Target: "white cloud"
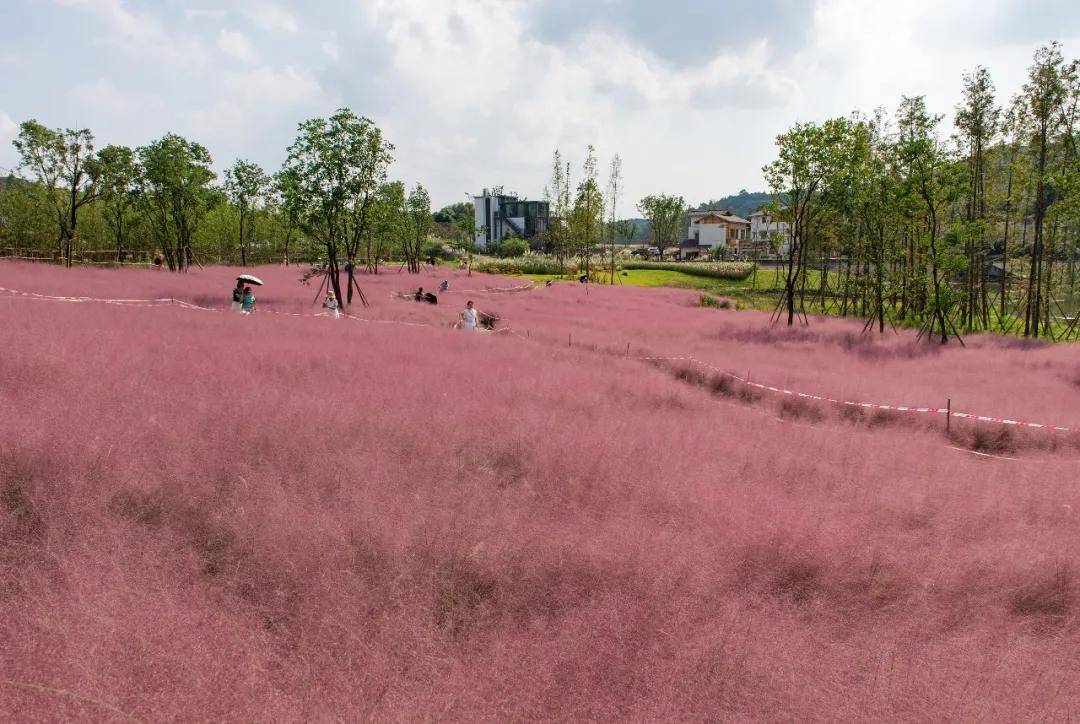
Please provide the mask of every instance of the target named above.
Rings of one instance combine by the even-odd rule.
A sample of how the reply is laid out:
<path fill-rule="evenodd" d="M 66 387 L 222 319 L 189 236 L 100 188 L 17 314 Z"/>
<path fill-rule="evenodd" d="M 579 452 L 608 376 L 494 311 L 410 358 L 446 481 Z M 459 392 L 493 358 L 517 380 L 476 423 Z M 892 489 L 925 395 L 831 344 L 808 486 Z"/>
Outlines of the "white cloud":
<path fill-rule="evenodd" d="M 616 151 L 626 163 L 624 214 L 646 193 L 673 191 L 695 202 L 763 184 L 759 170 L 774 154 L 773 138 L 795 122 L 896 106 L 901 94 L 926 94 L 931 110 L 952 115 L 964 73 L 979 62 L 989 67 L 1002 103 L 1019 88 L 1034 49 L 1055 33 L 1071 59 L 1080 48 L 1080 20 L 1065 0 L 1040 0 L 1037 13 L 1020 0 L 959 0 L 944 5 L 934 0 L 776 0 L 730 4 L 721 21 L 711 0 L 595 0 L 306 0 L 155 1 L 151 0 L 47 0 L 4 7 L 16 28 L 22 15 L 42 14 L 51 32 L 5 38 L 0 66 L 34 67 L 33 75 L 6 72 L 2 103 L 14 118 L 36 117 L 58 127 L 76 118 L 104 140 L 137 145 L 172 129 L 206 144 L 217 158 L 251 157 L 270 169 L 279 163 L 299 121 L 344 105 L 374 119 L 397 147 L 393 177 L 430 187 L 436 204 L 459 200 L 463 191 L 499 184 L 534 197 L 542 192 L 555 146 L 573 162 L 577 176 L 586 143 L 595 144 L 603 164 Z M 773 18 L 768 9 L 788 4 L 790 12 Z M 0 142 L 0 165 L 11 150 Z M 81 72 L 70 80 L 73 62 Z"/>
<path fill-rule="evenodd" d="M 60 6 L 80 8 L 94 15 L 106 25 L 110 33 L 97 41 L 144 59 L 153 59 L 184 67 L 201 66 L 206 57 L 201 42 L 191 36 L 169 33 L 158 18 L 148 13 L 139 13 L 129 10 L 122 0 L 52 0 Z"/>
<path fill-rule="evenodd" d="M 299 31 L 299 23 L 293 15 L 279 6 L 259 2 L 248 7 L 246 13 L 253 23 L 264 30 L 275 32 L 281 32 L 293 35 Z"/>
<path fill-rule="evenodd" d="M 192 22 L 199 21 L 204 19 L 214 21 L 219 21 L 225 18 L 227 14 L 227 10 L 219 9 L 191 8 L 184 9 L 184 16 L 187 21 Z"/>
<path fill-rule="evenodd" d="M 336 61 L 340 59 L 340 49 L 337 43 L 332 40 L 327 40 L 322 42 L 320 48 L 323 54 Z"/>
<path fill-rule="evenodd" d="M 6 175 L 16 163 L 16 158 L 14 150 L 11 143 L 18 133 L 18 125 L 11 116 L 0 110 L 0 175 Z"/>
<path fill-rule="evenodd" d="M 258 54 L 248 37 L 241 32 L 222 29 L 219 33 L 216 45 L 225 53 L 246 63 L 253 64 L 257 62 Z"/>
<path fill-rule="evenodd" d="M 212 100 L 188 109 L 181 115 L 183 128 L 211 148 L 215 156 L 242 155 L 259 159 L 256 150 L 242 152 L 236 149 L 257 149 L 263 153 L 261 133 L 270 128 L 292 130 L 297 122 L 311 116 L 328 114 L 343 103 L 340 97 L 324 89 L 316 78 L 290 66 L 279 68 L 260 66 L 241 71 L 228 71 L 221 74 L 220 83 Z M 274 151 L 280 152 L 291 139 L 283 137 Z M 281 161 L 280 156 L 263 161 L 270 167 Z"/>
<path fill-rule="evenodd" d="M 230 96 L 275 106 L 289 106 L 320 102 L 330 97 L 323 89 L 317 79 L 289 66 L 279 69 L 266 66 L 261 66 L 251 70 L 242 72 L 231 72 L 223 74 L 223 84 Z"/>

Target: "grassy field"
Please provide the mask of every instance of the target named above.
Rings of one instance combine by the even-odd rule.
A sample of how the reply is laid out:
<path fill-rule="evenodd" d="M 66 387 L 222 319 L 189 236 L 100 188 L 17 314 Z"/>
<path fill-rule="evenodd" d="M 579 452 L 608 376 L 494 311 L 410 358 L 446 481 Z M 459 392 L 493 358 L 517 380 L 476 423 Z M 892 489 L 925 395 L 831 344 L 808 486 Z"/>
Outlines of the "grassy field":
<path fill-rule="evenodd" d="M 912 331 L 863 336 L 858 319 L 821 319 L 806 327 L 771 326 L 767 313 L 700 308 L 699 290 L 561 283 L 512 293 L 506 277 L 444 269 L 359 276 L 370 306 L 353 305 L 347 318 L 326 319 L 295 267 L 247 268 L 265 282 L 251 317 L 228 311 L 237 269 L 210 267 L 185 274 L 0 264 L 0 710 L 9 721 L 965 721 L 1066 720 L 1080 705 L 1075 653 L 1080 643 L 1080 487 L 1080 364 L 1073 348 L 975 335 L 966 347 L 917 344 Z M 470 333 L 451 327 L 468 301 L 500 318 L 495 333 Z M 450 282 L 436 305 L 406 301 L 397 292 Z M 1069 427 L 1061 430 L 979 422 L 959 412 Z"/>
<path fill-rule="evenodd" d="M 776 269 L 760 269 L 745 280 L 730 280 L 706 278 L 668 270 L 626 270 L 620 273 L 619 279 L 623 286 L 682 289 L 693 290 L 734 299 L 740 308 L 771 312 L 775 309 L 783 286 L 782 269 L 779 275 Z M 821 274 L 819 270 L 809 269 L 807 273 L 807 291 L 804 302 L 806 313 L 811 315 L 836 316 L 836 307 L 833 303 L 822 307 L 812 290 L 820 285 Z M 562 282 L 576 282 L 576 278 L 567 276 L 534 274 L 523 276 L 540 283 L 551 279 Z M 892 321 L 899 326 L 917 327 L 921 325 L 920 321 L 896 319 Z M 1014 334 L 1023 327 L 1022 319 L 1010 318 L 1010 332 Z M 1065 333 L 1066 325 L 1062 322 L 1053 322 L 1052 329 L 1056 337 Z M 830 273 L 830 287 L 837 283 L 837 273 Z M 1003 324 L 991 331 L 1004 332 Z M 1067 304 L 1063 308 L 1075 314 L 1074 309 Z M 606 286 L 608 277 L 605 273 L 601 278 Z"/>
<path fill-rule="evenodd" d="M 676 271 L 660 270 L 624 270 L 616 280 L 616 287 L 621 282 L 623 286 L 685 289 L 734 298 L 745 308 L 769 311 L 774 307 L 782 280 L 773 270 L 759 270 L 755 279 L 753 275 L 745 280 L 728 280 L 694 276 Z M 535 274 L 523 276 L 539 283 L 551 279 L 562 282 L 577 282 L 574 278 L 564 276 Z M 816 285 L 820 274 L 815 270 L 810 270 L 809 284 Z M 605 285 L 608 277 L 605 273 L 602 278 Z"/>

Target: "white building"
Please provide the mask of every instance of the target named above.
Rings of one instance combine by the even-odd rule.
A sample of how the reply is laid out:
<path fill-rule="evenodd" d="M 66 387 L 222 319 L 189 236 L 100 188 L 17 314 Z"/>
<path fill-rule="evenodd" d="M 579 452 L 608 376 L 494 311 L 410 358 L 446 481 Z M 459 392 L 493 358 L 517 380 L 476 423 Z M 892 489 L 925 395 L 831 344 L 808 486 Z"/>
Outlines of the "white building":
<path fill-rule="evenodd" d="M 769 253 L 774 252 L 772 239 L 779 239 L 779 244 L 775 249 L 782 255 L 786 255 L 790 248 L 790 240 L 791 228 L 788 222 L 775 219 L 763 208 L 753 213 L 750 217 L 750 237 L 755 247 Z"/>
<path fill-rule="evenodd" d="M 502 194 L 501 189 L 490 190 L 484 189 L 481 195 L 474 196 L 474 213 L 475 243 L 478 249 L 483 250 L 495 249 L 504 238 L 513 237 L 531 239 L 547 228 L 549 203 L 545 201 L 535 201 L 521 200 L 517 196 Z"/>
<path fill-rule="evenodd" d="M 678 258 L 691 259 L 706 256 L 710 251 L 719 246 L 727 246 L 733 255 L 739 255 L 741 246 L 749 239 L 751 223 L 727 210 L 722 211 L 693 211 L 688 214 L 690 220 L 686 240 L 679 245 Z"/>

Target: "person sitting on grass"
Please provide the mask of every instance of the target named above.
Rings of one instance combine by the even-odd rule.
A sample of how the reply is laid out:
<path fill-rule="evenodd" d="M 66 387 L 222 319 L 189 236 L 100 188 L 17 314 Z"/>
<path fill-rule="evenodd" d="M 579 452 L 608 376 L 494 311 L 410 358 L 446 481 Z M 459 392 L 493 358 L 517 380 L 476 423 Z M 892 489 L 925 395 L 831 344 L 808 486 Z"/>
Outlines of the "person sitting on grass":
<path fill-rule="evenodd" d="M 326 316 L 334 319 L 339 318 L 340 315 L 338 302 L 335 294 L 332 289 L 328 289 L 322 306 L 326 310 L 325 312 Z"/>
<path fill-rule="evenodd" d="M 250 314 L 254 313 L 256 300 L 254 295 L 250 286 L 246 286 L 243 291 L 243 294 L 241 308 L 241 313 L 246 314 Z"/>

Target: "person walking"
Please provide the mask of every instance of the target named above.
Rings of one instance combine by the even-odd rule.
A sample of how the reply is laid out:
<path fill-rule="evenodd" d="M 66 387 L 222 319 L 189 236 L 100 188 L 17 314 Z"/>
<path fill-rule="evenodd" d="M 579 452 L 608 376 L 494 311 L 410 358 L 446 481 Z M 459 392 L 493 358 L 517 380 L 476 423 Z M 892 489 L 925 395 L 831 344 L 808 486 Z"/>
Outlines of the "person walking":
<path fill-rule="evenodd" d="M 241 311 L 244 292 L 244 281 L 238 280 L 232 292 L 232 296 L 231 311 Z"/>
<path fill-rule="evenodd" d="M 255 310 L 255 306 L 256 300 L 254 295 L 250 286 L 246 286 L 243 291 L 243 295 L 241 305 L 241 313 L 246 314 L 253 314 Z"/>
<path fill-rule="evenodd" d="M 478 317 L 477 311 L 474 307 L 474 302 L 470 300 L 466 303 L 466 307 L 461 313 L 461 320 L 462 328 L 468 331 L 476 331 L 477 327 Z"/>
<path fill-rule="evenodd" d="M 340 314 L 338 302 L 335 294 L 332 289 L 328 289 L 322 306 L 326 310 L 325 315 L 330 318 L 339 318 Z"/>

